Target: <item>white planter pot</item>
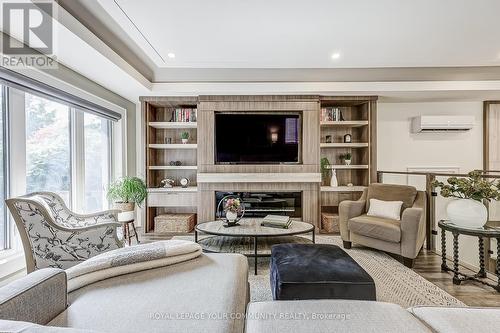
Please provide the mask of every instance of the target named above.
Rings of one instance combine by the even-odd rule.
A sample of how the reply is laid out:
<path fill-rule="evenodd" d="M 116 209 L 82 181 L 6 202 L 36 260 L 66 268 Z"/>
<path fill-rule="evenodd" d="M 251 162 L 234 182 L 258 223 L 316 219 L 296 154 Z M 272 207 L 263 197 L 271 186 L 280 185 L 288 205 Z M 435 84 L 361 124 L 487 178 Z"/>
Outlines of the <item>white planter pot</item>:
<path fill-rule="evenodd" d="M 238 216 L 236 212 L 228 211 L 226 211 L 226 219 L 230 222 L 234 222 L 237 218 Z"/>
<path fill-rule="evenodd" d="M 448 219 L 458 226 L 475 227 L 482 227 L 487 221 L 488 217 L 488 213 L 485 205 L 478 201 L 470 199 L 459 199 L 451 201 L 446 207 Z"/>
<path fill-rule="evenodd" d="M 346 166 L 347 165 L 351 165 L 351 160 L 344 160 Z"/>
<path fill-rule="evenodd" d="M 183 144 L 187 144 L 188 143 L 188 139 L 181 139 Z"/>

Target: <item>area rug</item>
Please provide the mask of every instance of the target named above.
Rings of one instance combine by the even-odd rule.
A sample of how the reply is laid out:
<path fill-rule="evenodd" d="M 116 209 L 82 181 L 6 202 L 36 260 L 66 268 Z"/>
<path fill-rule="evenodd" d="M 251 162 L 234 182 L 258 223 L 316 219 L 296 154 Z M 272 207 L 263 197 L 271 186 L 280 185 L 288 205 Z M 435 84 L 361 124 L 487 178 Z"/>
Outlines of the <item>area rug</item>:
<path fill-rule="evenodd" d="M 353 248 L 345 251 L 361 266 L 371 275 L 375 282 L 378 301 L 393 303 L 398 304 L 405 308 L 413 306 L 422 305 L 455 306 L 466 306 L 465 304 L 403 265 L 393 258 L 383 252 L 353 245 Z M 258 275 L 253 275 L 253 269 L 250 269 L 249 278 L 251 297 L 251 301 L 267 301 L 272 300 L 272 296 L 270 288 L 269 269 L 269 258 L 259 258 L 258 267 Z M 316 237 L 316 243 L 337 245 L 342 247 L 342 241 L 339 236 L 324 236 L 320 235 Z M 174 239 L 187 239 L 194 240 L 192 236 L 175 236 Z M 249 258 L 249 265 L 253 268 L 253 258 Z"/>

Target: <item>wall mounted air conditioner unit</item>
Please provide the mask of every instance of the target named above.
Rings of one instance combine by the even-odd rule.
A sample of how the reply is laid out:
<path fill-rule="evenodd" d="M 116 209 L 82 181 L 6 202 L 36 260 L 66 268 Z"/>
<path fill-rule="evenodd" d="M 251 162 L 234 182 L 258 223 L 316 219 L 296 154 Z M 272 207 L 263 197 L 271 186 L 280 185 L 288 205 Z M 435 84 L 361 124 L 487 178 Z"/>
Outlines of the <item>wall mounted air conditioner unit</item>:
<path fill-rule="evenodd" d="M 474 124 L 474 116 L 419 116 L 411 119 L 411 127 L 413 133 L 432 132 L 449 132 L 453 131 L 457 132 L 463 131 L 467 131 L 473 128 Z"/>

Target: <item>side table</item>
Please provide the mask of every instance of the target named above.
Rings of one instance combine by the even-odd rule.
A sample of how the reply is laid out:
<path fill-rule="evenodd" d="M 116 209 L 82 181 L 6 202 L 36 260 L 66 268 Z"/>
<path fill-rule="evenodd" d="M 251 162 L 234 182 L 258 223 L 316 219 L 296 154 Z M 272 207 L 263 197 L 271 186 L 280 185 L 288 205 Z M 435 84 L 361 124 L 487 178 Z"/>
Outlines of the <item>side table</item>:
<path fill-rule="evenodd" d="M 441 229 L 442 262 L 441 267 L 442 271 L 449 271 L 453 272 L 453 283 L 458 285 L 467 280 L 473 280 L 489 286 L 500 292 L 500 228 L 486 226 L 480 227 L 468 227 L 455 225 L 451 221 L 443 220 L 439 220 L 438 225 Z M 478 237 L 479 258 L 480 268 L 476 274 L 472 275 L 467 275 L 459 271 L 459 235 L 465 235 Z M 492 284 L 483 280 L 481 280 L 487 276 L 485 268 L 484 247 L 484 238 L 495 238 L 497 241 L 497 255 L 496 268 L 497 284 Z M 453 268 L 448 267 L 446 260 L 446 231 L 452 232 L 453 238 Z"/>
<path fill-rule="evenodd" d="M 133 220 L 121 221 L 123 224 L 123 232 L 124 240 L 128 240 L 128 244 L 130 247 L 131 243 L 131 240 L 134 236 L 136 239 L 138 245 L 140 243 L 137 232 L 135 226 L 134 220 L 132 219 Z M 130 225 L 131 225 L 133 230 L 133 234 L 130 234 Z"/>

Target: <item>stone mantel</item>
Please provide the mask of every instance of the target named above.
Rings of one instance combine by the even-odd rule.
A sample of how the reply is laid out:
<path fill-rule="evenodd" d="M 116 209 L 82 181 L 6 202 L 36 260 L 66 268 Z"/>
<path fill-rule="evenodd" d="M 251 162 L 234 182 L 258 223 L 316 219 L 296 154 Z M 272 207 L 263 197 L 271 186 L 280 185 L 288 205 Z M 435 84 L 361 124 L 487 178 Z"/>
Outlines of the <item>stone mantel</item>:
<path fill-rule="evenodd" d="M 197 182 L 200 183 L 321 183 L 321 173 L 199 173 L 197 176 Z"/>

